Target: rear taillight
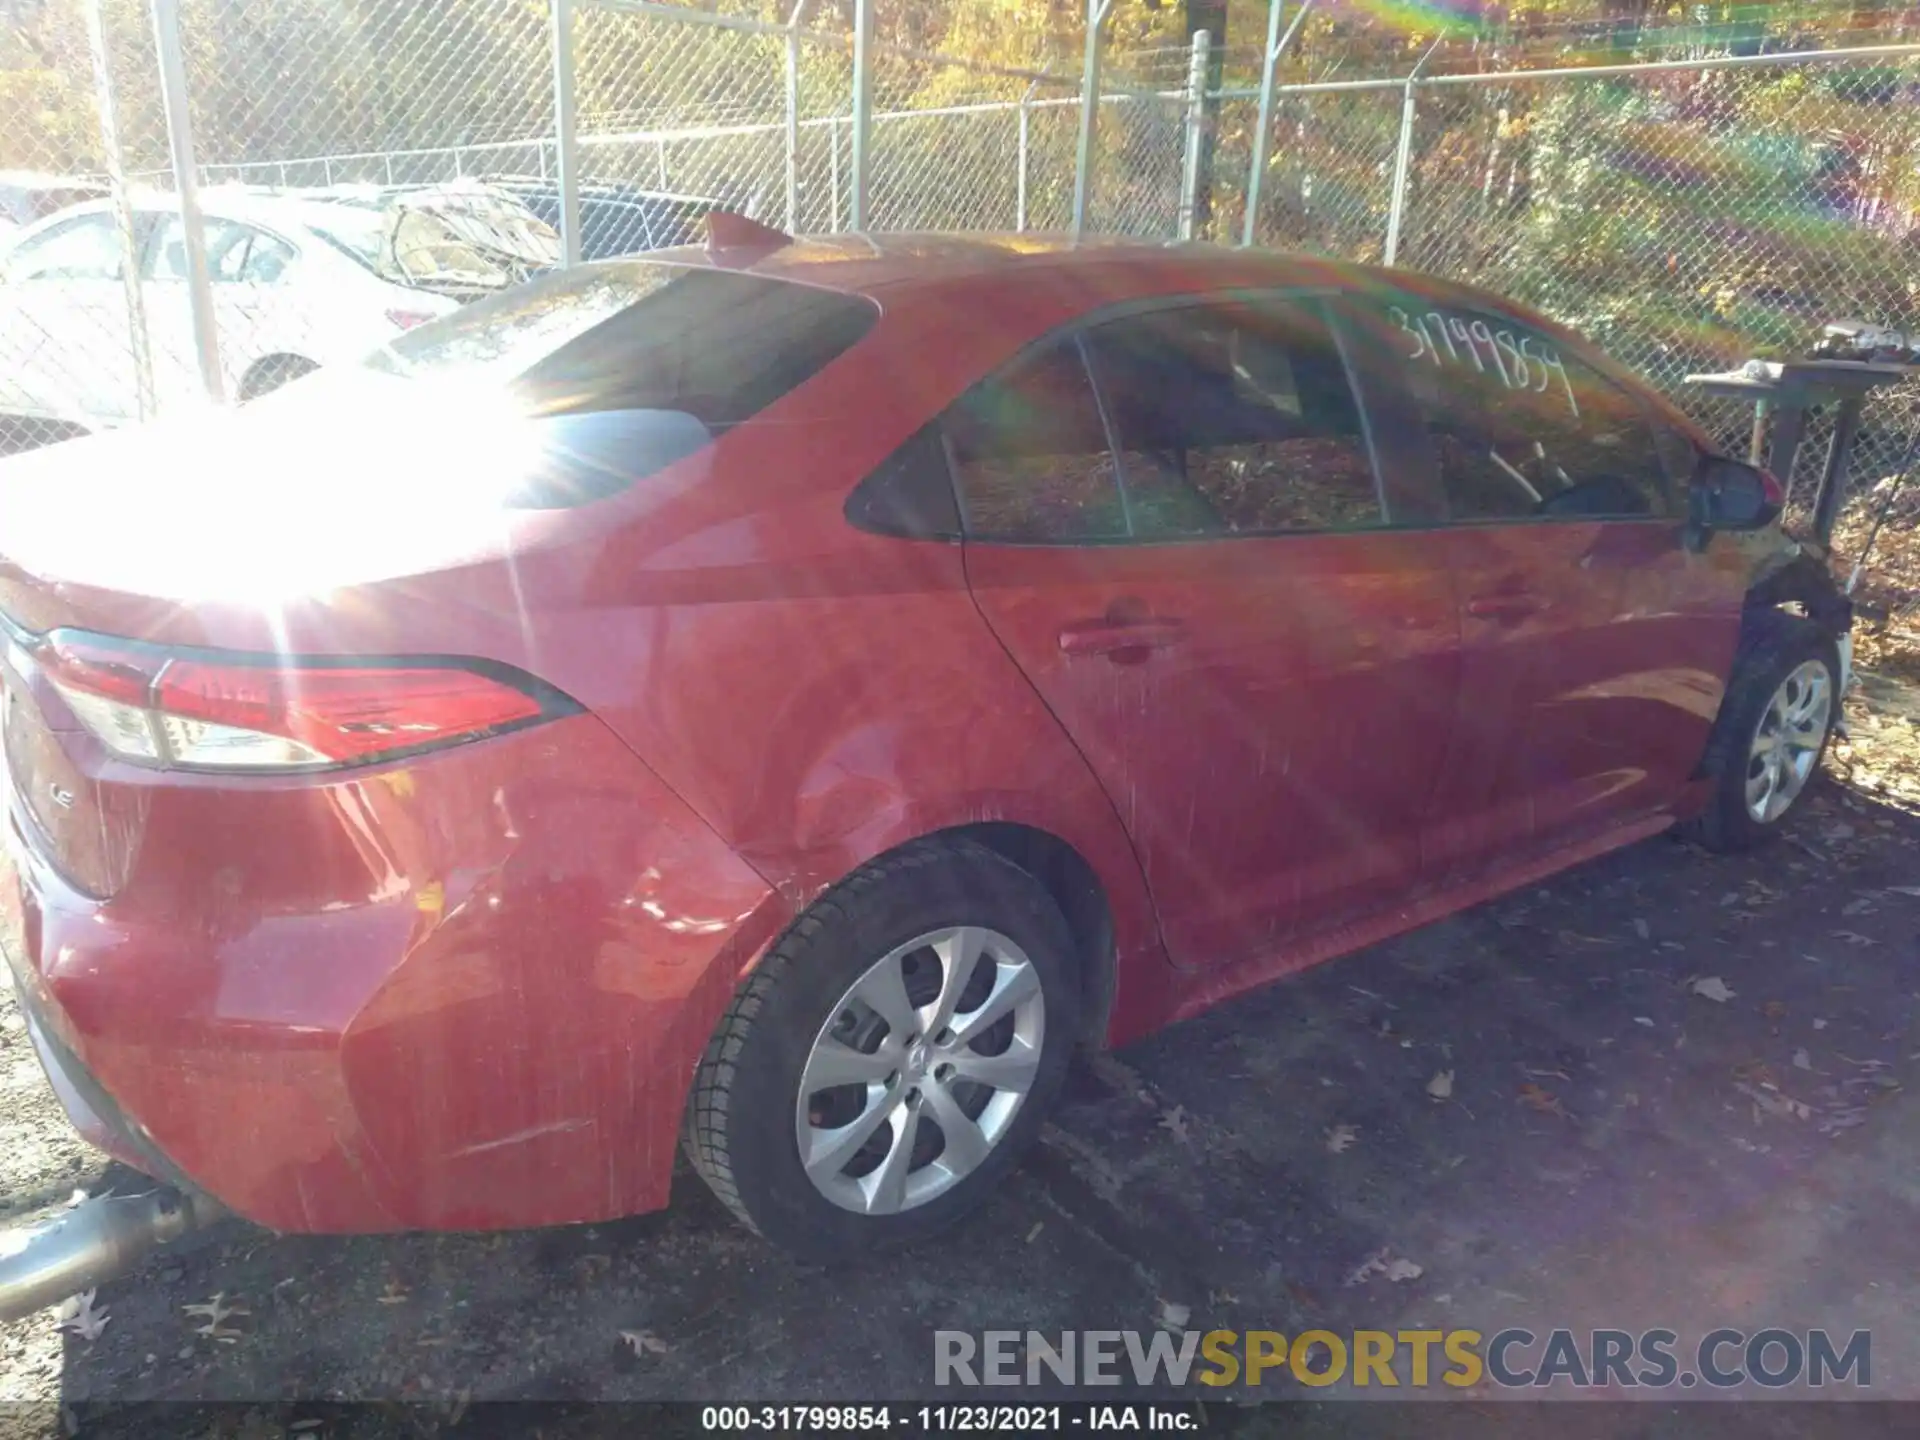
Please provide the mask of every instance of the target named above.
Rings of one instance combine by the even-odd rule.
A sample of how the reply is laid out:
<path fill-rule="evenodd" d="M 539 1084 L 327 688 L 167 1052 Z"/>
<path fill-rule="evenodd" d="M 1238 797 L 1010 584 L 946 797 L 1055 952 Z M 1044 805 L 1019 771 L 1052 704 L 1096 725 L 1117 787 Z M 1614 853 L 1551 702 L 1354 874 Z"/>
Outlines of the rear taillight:
<path fill-rule="evenodd" d="M 55 631 L 35 650 L 35 658 L 76 719 L 118 758 L 167 767 L 248 771 L 303 770 L 358 764 L 489 736 L 579 709 L 562 694 L 504 667 L 475 662 L 401 659 L 373 661 L 278 657 L 262 660 L 207 651 L 175 651 L 71 631 Z"/>
<path fill-rule="evenodd" d="M 1769 470 L 1763 468 L 1760 472 L 1766 502 L 1777 510 L 1785 504 L 1786 492 L 1779 479 Z"/>
<path fill-rule="evenodd" d="M 400 330 L 409 330 L 438 318 L 438 312 L 395 308 L 385 311 L 387 319 Z"/>

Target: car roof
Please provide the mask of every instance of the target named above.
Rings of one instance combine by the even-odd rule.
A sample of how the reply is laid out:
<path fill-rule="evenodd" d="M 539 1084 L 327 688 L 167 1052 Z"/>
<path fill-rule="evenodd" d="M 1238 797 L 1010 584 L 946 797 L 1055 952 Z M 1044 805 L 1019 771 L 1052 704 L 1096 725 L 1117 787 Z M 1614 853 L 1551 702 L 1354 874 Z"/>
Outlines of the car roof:
<path fill-rule="evenodd" d="M 1069 271 L 1093 266 L 1161 271 L 1197 268 L 1223 276 L 1238 275 L 1261 284 L 1309 283 L 1330 279 L 1334 271 L 1356 268 L 1301 255 L 1239 250 L 1191 242 L 1159 242 L 1116 236 L 1074 236 L 1036 232 L 1002 233 L 899 232 L 874 234 L 848 233 L 796 238 L 743 263 L 696 245 L 651 251 L 630 260 L 728 269 L 862 295 L 913 285 L 1006 277 L 1037 271 Z"/>
<path fill-rule="evenodd" d="M 325 201 L 285 196 L 264 195 L 235 188 L 214 186 L 202 188 L 197 194 L 202 213 L 217 218 L 266 223 L 297 222 L 317 204 L 340 203 L 331 199 Z M 177 212 L 180 202 L 173 191 L 129 187 L 128 202 L 135 212 L 146 214 L 168 214 Z M 113 210 L 114 203 L 110 197 L 98 197 L 79 202 L 47 216 L 47 220 L 83 213 L 100 213 Z"/>

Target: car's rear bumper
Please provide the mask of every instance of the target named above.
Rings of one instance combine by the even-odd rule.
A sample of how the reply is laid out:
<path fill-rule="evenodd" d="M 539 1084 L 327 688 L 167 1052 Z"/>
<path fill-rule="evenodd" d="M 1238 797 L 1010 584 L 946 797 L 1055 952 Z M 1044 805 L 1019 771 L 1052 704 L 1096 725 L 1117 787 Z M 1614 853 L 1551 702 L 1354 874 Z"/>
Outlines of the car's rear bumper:
<path fill-rule="evenodd" d="M 49 1032 L 45 1016 L 46 1000 L 31 984 L 19 946 L 9 937 L 3 947 L 26 1024 L 27 1033 L 51 1086 L 76 1130 L 91 1144 L 116 1159 L 147 1174 L 185 1188 L 191 1184 L 143 1131 L 121 1111 L 118 1105 L 67 1046 Z"/>
<path fill-rule="evenodd" d="M 308 787 L 157 788 L 127 884 L 106 901 L 84 895 L 47 863 L 33 823 L 10 804 L 0 876 L 0 934 L 44 1067 L 79 1131 L 109 1153 L 274 1229 L 315 1232 L 502 1228 L 600 1220 L 664 1204 L 687 1084 L 698 1055 L 743 970 L 788 917 L 785 905 L 592 717 L 582 716 L 379 772 Z M 188 832 L 199 836 L 190 866 L 156 843 Z M 195 828 L 162 811 L 219 800 Z M 364 865 L 340 865 L 342 836 Z"/>

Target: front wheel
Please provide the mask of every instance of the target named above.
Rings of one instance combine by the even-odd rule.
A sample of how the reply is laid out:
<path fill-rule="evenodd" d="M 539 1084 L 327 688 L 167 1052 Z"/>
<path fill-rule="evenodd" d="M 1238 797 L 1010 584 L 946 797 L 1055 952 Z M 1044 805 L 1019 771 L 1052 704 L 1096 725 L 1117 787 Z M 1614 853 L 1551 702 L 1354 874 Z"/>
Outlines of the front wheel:
<path fill-rule="evenodd" d="M 808 1260 L 828 1261 L 918 1240 L 945 1228 L 982 1203 L 1036 1133 L 1062 1082 L 1077 1030 L 1077 994 L 1070 932 L 1056 904 L 1033 877 L 990 849 L 965 842 L 926 842 L 866 866 L 811 907 L 748 980 L 710 1041 L 695 1077 L 687 1127 L 687 1150 L 696 1169 L 733 1213 L 772 1242 Z"/>
<path fill-rule="evenodd" d="M 268 358 L 256 364 L 243 381 L 239 397 L 241 404 L 253 401 L 273 392 L 296 380 L 314 372 L 319 367 L 316 363 L 303 357 L 292 355 L 282 355 Z"/>
<path fill-rule="evenodd" d="M 1712 849 L 1726 852 L 1749 849 L 1771 837 L 1813 779 L 1838 715 L 1840 662 L 1835 638 L 1811 620 L 1780 613 L 1765 617 L 1765 625 L 1740 652 L 1702 768 L 1713 784 L 1709 804 L 1683 833 Z"/>

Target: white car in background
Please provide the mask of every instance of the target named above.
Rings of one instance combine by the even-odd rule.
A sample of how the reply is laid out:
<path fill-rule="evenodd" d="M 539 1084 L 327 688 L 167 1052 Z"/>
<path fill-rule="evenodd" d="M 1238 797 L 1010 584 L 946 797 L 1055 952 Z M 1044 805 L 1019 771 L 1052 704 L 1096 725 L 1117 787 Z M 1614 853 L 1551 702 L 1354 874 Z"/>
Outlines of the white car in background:
<path fill-rule="evenodd" d="M 202 192 L 205 239 L 225 396 L 244 402 L 322 365 L 358 360 L 404 331 L 559 260 L 558 237 L 525 208 L 490 191 L 440 188 L 280 191 L 211 188 Z M 142 404 L 134 307 L 125 278 L 128 252 L 112 201 L 97 200 L 70 207 L 8 237 L 0 251 L 0 417 L 44 440 L 123 424 L 194 403 L 204 394 L 197 357 L 182 225 L 172 195 L 134 195 L 132 247 L 151 378 L 151 404 Z"/>

